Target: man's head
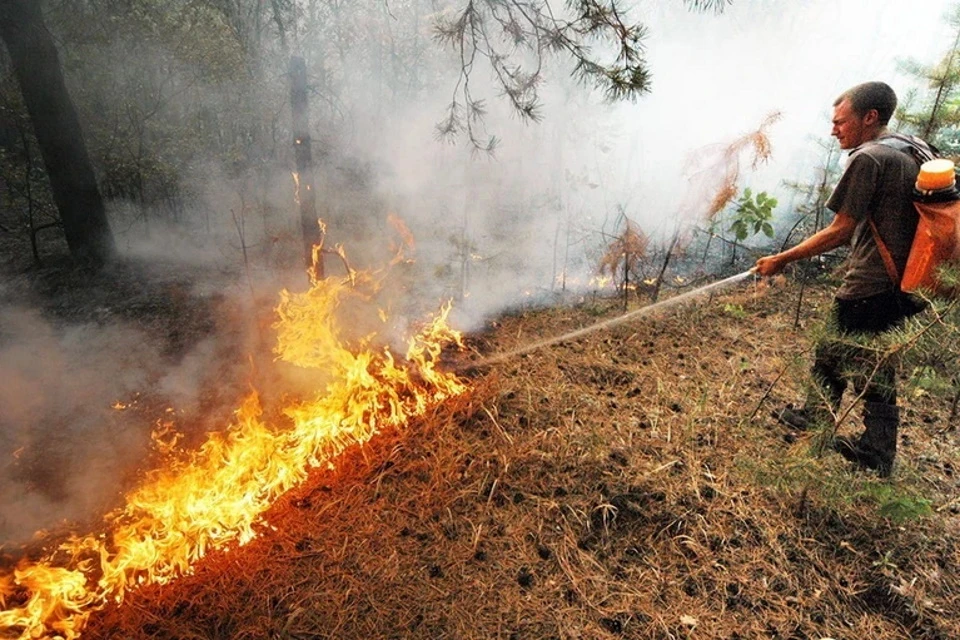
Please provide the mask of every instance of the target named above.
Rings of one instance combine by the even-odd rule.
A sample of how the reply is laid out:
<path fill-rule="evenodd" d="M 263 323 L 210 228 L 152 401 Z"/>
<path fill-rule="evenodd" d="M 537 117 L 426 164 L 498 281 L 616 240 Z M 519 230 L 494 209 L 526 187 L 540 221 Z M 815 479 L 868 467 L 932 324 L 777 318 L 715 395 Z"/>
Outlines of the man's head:
<path fill-rule="evenodd" d="M 834 103 L 834 110 L 832 135 L 838 139 L 841 149 L 851 149 L 877 137 L 883 132 L 897 105 L 896 93 L 887 84 L 880 82 L 868 82 L 854 87 L 841 94 Z"/>

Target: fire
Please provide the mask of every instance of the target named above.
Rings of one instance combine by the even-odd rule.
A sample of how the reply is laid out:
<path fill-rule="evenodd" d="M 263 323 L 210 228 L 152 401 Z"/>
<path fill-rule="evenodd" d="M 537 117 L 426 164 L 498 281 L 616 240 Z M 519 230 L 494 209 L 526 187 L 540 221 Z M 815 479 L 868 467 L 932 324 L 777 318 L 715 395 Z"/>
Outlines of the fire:
<path fill-rule="evenodd" d="M 403 247 L 411 250 L 415 250 L 415 244 L 414 237 L 407 226 L 401 218 L 393 212 L 389 212 L 387 218 L 387 222 L 394 230 L 401 240 L 402 246 L 397 248 L 395 252 L 398 256 L 402 255 Z"/>
<path fill-rule="evenodd" d="M 151 438 L 155 447 L 161 454 L 170 455 L 176 453 L 179 442 L 182 438 L 183 434 L 177 431 L 173 422 L 171 421 L 159 419 L 156 423 L 156 427 L 151 431 Z"/>
<path fill-rule="evenodd" d="M 141 585 L 166 583 L 190 572 L 197 561 L 213 550 L 225 550 L 251 541 L 264 527 L 262 515 L 279 496 L 303 481 L 312 468 L 329 465 L 345 448 L 367 442 L 384 428 L 398 428 L 433 404 L 466 391 L 460 379 L 437 368 L 440 352 L 447 343 L 460 344 L 460 336 L 445 323 L 451 306 L 447 305 L 408 342 L 405 358 L 399 361 L 387 347 L 374 348 L 375 336 L 364 336 L 350 349 L 338 331 L 336 311 L 364 282 L 356 271 L 346 278 L 311 279 L 312 285 L 303 293 L 281 292 L 276 321 L 278 360 L 324 373 L 325 387 L 314 395 L 281 408 L 273 422 L 266 419 L 259 394 L 253 390 L 235 412 L 235 421 L 222 432 L 211 434 L 198 451 L 170 460 L 169 465 L 148 474 L 140 486 L 126 496 L 124 506 L 106 517 L 109 533 L 74 537 L 43 560 L 23 563 L 10 575 L 0 575 L 0 636 L 78 638 L 89 615 L 110 601 L 121 602 L 129 591 Z M 161 451 L 173 451 L 180 437 L 170 420 L 159 420 L 153 437 Z"/>
<path fill-rule="evenodd" d="M 594 287 L 601 288 L 605 288 L 610 286 L 613 282 L 612 276 L 606 275 L 597 275 L 591 278 L 589 285 Z"/>

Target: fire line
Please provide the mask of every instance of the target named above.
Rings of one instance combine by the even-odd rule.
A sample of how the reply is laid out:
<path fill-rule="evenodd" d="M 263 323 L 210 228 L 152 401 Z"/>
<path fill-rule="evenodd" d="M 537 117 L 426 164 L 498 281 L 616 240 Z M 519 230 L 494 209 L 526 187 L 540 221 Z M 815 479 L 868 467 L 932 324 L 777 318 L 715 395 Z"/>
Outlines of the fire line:
<path fill-rule="evenodd" d="M 311 278 L 311 287 L 303 293 L 281 292 L 276 321 L 278 359 L 304 368 L 324 371 L 328 381 L 316 395 L 282 408 L 283 424 L 267 424 L 257 391 L 252 391 L 235 413 L 235 421 L 222 432 L 212 433 L 199 450 L 147 475 L 141 485 L 125 497 L 125 506 L 106 516 L 106 533 L 74 537 L 37 562 L 22 561 L 12 574 L 0 575 L 0 637 L 73 639 L 79 637 L 90 615 L 110 602 L 122 602 L 126 594 L 140 586 L 166 583 L 192 571 L 194 564 L 213 550 L 226 550 L 250 542 L 264 526 L 262 515 L 279 496 L 304 481 L 312 468 L 329 465 L 345 448 L 365 443 L 385 428 L 399 428 L 434 405 L 467 390 L 456 374 L 440 371 L 437 366 L 442 349 L 450 343 L 462 346 L 460 335 L 446 324 L 449 303 L 408 342 L 405 358 L 396 358 L 388 348 L 374 348 L 371 336 L 360 341 L 360 348 L 349 348 L 340 337 L 335 312 L 347 296 L 358 295 L 356 287 L 377 286 L 369 274 L 353 273 L 343 280 Z"/>

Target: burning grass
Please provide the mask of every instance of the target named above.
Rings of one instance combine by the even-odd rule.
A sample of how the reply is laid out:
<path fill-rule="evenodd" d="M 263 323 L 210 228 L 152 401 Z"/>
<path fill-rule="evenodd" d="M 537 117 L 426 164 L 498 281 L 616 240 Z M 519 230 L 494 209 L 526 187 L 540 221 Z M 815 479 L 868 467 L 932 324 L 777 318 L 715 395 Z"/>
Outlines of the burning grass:
<path fill-rule="evenodd" d="M 347 448 L 334 469 L 319 467 L 265 512 L 262 534 L 240 548 L 210 553 L 178 581 L 140 587 L 91 617 L 83 638 L 612 638 L 960 638 L 957 524 L 956 434 L 937 423 L 946 408 L 927 395 L 908 400 L 901 460 L 892 484 L 850 470 L 838 456 L 810 454 L 811 439 L 788 444 L 768 411 L 800 394 L 806 336 L 792 327 L 797 290 L 786 285 L 769 291 L 747 287 L 704 304 L 625 324 L 499 363 L 474 374 L 466 391 L 429 406 L 402 429 L 392 427 L 362 447 Z M 514 314 L 467 341 L 482 353 L 506 351 L 595 322 L 612 309 L 566 308 Z M 885 505 L 930 499 L 933 516 L 900 521 L 880 514 Z M 811 303 L 826 305 L 826 294 L 819 291 Z"/>
<path fill-rule="evenodd" d="M 446 326 L 447 307 L 410 340 L 404 360 L 397 360 L 387 348 L 376 348 L 372 333 L 351 346 L 343 342 L 336 311 L 346 299 L 358 294 L 356 273 L 345 279 L 312 280 L 306 293 L 282 292 L 277 324 L 279 358 L 298 367 L 322 371 L 325 384 L 314 396 L 292 400 L 280 410 L 285 420 L 265 418 L 257 392 L 250 393 L 236 412 L 236 421 L 222 432 L 214 432 L 200 448 L 149 473 L 139 487 L 127 494 L 125 506 L 108 516 L 108 532 L 73 537 L 40 561 L 23 561 L 11 572 L 0 575 L 0 630 L 24 638 L 52 635 L 77 638 L 91 612 L 109 601 L 122 602 L 127 593 L 140 586 L 165 583 L 187 574 L 209 552 L 240 547 L 258 536 L 262 514 L 280 496 L 303 482 L 312 468 L 331 464 L 346 448 L 367 442 L 380 430 L 402 426 L 435 403 L 465 391 L 457 377 L 437 370 L 437 360 L 445 344 L 459 342 L 459 335 Z"/>

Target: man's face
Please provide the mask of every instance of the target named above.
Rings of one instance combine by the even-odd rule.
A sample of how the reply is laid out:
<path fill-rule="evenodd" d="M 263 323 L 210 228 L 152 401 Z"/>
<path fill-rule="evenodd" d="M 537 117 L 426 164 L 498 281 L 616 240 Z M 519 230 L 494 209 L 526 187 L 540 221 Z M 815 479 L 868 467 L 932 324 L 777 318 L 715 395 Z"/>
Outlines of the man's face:
<path fill-rule="evenodd" d="M 841 149 L 845 150 L 854 148 L 871 139 L 875 122 L 877 118 L 876 111 L 872 110 L 861 116 L 854 111 L 848 100 L 844 100 L 834 108 L 832 135 L 837 138 Z"/>

